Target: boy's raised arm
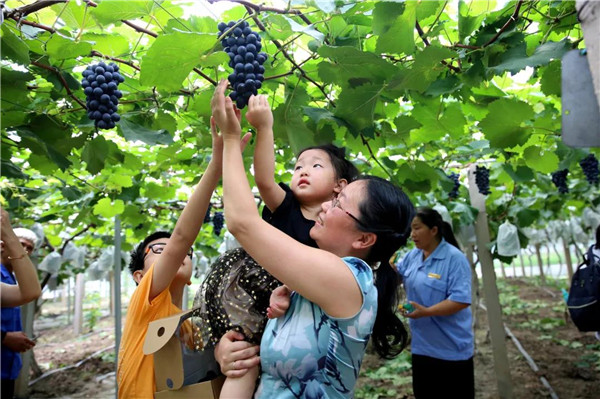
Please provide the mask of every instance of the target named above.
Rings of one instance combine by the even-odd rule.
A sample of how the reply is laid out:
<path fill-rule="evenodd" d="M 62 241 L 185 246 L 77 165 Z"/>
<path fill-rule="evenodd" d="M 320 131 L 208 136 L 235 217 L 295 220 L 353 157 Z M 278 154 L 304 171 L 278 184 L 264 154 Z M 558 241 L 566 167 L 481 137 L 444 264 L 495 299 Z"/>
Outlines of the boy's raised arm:
<path fill-rule="evenodd" d="M 285 192 L 276 182 L 274 176 L 275 171 L 274 166 L 275 162 L 274 151 L 273 124 L 273 116 L 266 97 L 263 94 L 258 96 L 251 96 L 248 103 L 248 110 L 246 114 L 246 118 L 251 125 L 257 130 L 257 135 L 254 156 L 254 163 L 255 181 L 262 199 L 270 211 L 274 212 L 284 200 L 285 196 Z"/>
<path fill-rule="evenodd" d="M 169 241 L 154 267 L 152 283 L 148 300 L 151 300 L 167 289 L 173 280 L 186 256 L 188 251 L 195 241 L 202 225 L 213 192 L 217 186 L 222 174 L 222 158 L 223 144 L 221 135 L 217 131 L 216 124 L 211 117 L 212 151 L 212 156 L 208 166 L 187 203 L 176 224 Z M 249 133 L 244 139 L 242 145 L 246 144 L 250 137 Z"/>

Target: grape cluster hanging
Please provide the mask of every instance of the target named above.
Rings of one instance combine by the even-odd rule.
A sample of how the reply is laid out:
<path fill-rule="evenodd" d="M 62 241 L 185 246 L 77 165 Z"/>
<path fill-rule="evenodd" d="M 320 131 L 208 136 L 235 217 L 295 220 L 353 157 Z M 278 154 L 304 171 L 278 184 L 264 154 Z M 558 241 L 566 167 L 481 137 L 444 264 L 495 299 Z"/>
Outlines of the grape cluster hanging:
<path fill-rule="evenodd" d="M 231 22 L 227 23 L 222 22 L 218 24 L 219 32 L 223 48 L 230 58 L 229 65 L 234 71 L 228 76 L 228 80 L 233 89 L 229 96 L 240 110 L 246 106 L 251 95 L 256 95 L 261 87 L 264 80 L 264 73 L 265 69 L 263 65 L 268 57 L 266 53 L 259 51 L 262 49 L 261 38 L 256 32 L 253 32 L 246 21 Z"/>
<path fill-rule="evenodd" d="M 82 73 L 83 78 L 81 82 L 86 98 L 86 105 L 88 112 L 88 117 L 95 122 L 95 126 L 100 129 L 109 129 L 114 128 L 116 123 L 120 120 L 120 116 L 117 112 L 119 100 L 122 96 L 122 92 L 118 89 L 118 85 L 124 81 L 124 77 L 119 72 L 119 66 L 113 63 L 108 64 L 102 62 L 88 66 Z"/>

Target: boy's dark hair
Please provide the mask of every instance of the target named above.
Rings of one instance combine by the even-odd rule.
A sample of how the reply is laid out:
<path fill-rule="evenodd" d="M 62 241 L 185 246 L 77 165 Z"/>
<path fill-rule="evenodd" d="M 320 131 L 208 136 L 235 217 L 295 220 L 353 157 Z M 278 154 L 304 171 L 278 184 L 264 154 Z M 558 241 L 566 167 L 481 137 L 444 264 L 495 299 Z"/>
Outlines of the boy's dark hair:
<path fill-rule="evenodd" d="M 359 172 L 355 165 L 346 159 L 345 148 L 336 146 L 332 144 L 323 144 L 325 145 L 311 146 L 303 149 L 297 154 L 297 158 L 304 152 L 308 150 L 321 150 L 327 153 L 334 168 L 337 179 L 344 179 L 349 183 L 355 180 L 359 176 Z"/>
<path fill-rule="evenodd" d="M 151 234 L 144 239 L 131 253 L 131 257 L 129 265 L 129 269 L 132 275 L 135 271 L 139 270 L 143 270 L 144 266 L 144 262 L 145 250 L 146 246 L 151 242 L 158 239 L 165 238 L 171 238 L 171 233 L 164 231 L 158 231 Z"/>

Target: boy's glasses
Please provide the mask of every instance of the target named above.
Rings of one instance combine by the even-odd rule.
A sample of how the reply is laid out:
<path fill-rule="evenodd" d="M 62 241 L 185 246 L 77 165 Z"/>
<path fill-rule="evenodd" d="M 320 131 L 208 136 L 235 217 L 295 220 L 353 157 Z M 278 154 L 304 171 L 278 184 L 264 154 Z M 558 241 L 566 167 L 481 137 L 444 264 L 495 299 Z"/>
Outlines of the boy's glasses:
<path fill-rule="evenodd" d="M 367 226 L 365 226 L 363 222 L 362 222 L 356 217 L 341 207 L 340 202 L 338 197 L 335 197 L 332 201 L 332 207 L 336 207 L 343 211 L 361 226 L 364 228 L 367 228 Z"/>
<path fill-rule="evenodd" d="M 144 256 L 144 259 L 151 250 L 154 254 L 161 254 L 163 251 L 166 245 L 166 243 L 157 243 L 150 245 L 146 248 Z M 187 254 L 192 260 L 193 253 L 193 249 L 191 246 Z"/>

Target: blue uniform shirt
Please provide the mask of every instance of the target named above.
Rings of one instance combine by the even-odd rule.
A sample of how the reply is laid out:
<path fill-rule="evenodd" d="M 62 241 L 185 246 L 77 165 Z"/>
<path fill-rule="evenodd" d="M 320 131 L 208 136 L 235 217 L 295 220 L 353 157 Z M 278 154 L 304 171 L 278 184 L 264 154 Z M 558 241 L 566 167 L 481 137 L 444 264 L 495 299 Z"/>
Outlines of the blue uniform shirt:
<path fill-rule="evenodd" d="M 397 268 L 404 281 L 404 285 L 408 301 L 413 301 L 426 307 L 434 305 L 447 299 L 457 302 L 471 304 L 471 269 L 468 261 L 462 252 L 442 239 L 439 245 L 427 259 L 423 261 L 423 251 L 416 248 L 411 251 L 397 264 Z M 411 353 L 446 360 L 465 360 L 473 357 L 474 345 L 474 338 L 471 325 L 472 321 L 471 307 L 468 307 L 452 315 L 425 317 L 417 319 L 409 319 L 412 337 L 411 342 Z"/>
<path fill-rule="evenodd" d="M 1 378 L 13 380 L 17 379 L 22 366 L 22 363 L 20 354 L 11 350 L 4 346 L 1 346 Z M 9 308 L 1 307 L 1 330 L 7 332 L 22 331 L 20 307 L 15 307 Z M 4 265 L 0 265 L 1 269 L 1 282 L 12 285 L 16 285 L 16 281 L 12 273 L 7 270 Z"/>

